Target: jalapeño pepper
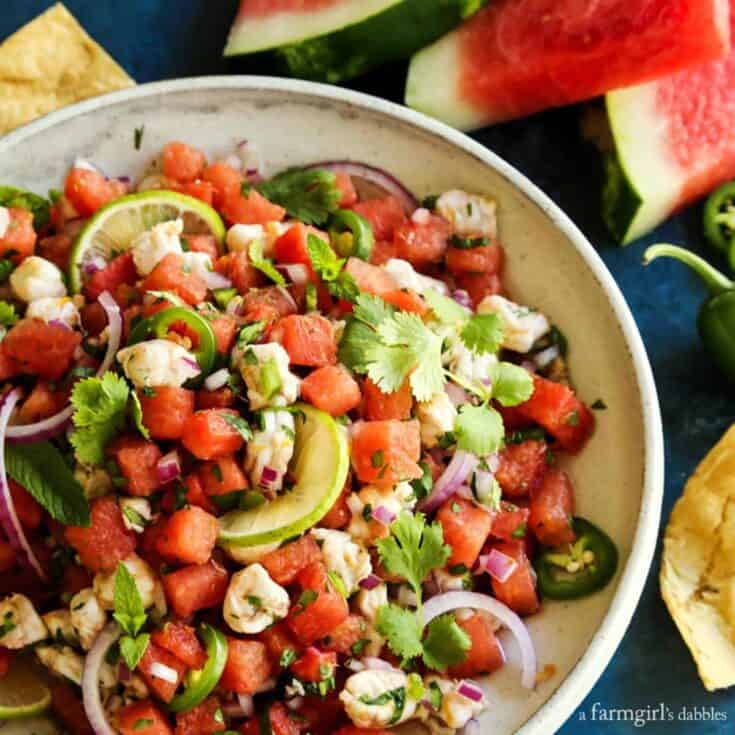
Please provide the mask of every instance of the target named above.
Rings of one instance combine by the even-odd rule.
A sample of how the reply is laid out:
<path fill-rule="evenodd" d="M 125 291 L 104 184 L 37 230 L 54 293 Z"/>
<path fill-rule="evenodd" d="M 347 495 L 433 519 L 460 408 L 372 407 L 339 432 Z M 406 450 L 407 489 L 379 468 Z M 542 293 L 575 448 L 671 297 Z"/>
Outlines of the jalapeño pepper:
<path fill-rule="evenodd" d="M 703 213 L 703 223 L 705 236 L 711 245 L 717 250 L 730 258 L 731 266 L 733 265 L 732 245 L 735 241 L 735 182 L 730 182 L 721 186 L 712 193 L 706 201 Z"/>
<path fill-rule="evenodd" d="M 588 521 L 581 518 L 574 518 L 572 524 L 577 538 L 575 542 L 559 548 L 546 550 L 538 556 L 535 562 L 539 590 L 545 598 L 557 600 L 566 600 L 575 599 L 589 595 L 604 588 L 616 573 L 618 562 L 618 553 L 615 545 L 605 533 Z"/>
<path fill-rule="evenodd" d="M 213 367 L 216 355 L 216 341 L 211 327 L 207 320 L 194 310 L 186 307 L 175 306 L 163 310 L 144 320 L 134 327 L 128 340 L 128 345 L 136 344 L 151 337 L 164 338 L 172 325 L 178 322 L 182 322 L 196 334 L 198 344 L 192 350 L 202 371 L 203 376 L 207 375 Z"/>
<path fill-rule="evenodd" d="M 169 703 L 169 709 L 173 712 L 178 713 L 187 711 L 195 707 L 207 698 L 219 681 L 223 672 L 227 659 L 227 640 L 221 632 L 208 624 L 201 624 L 201 638 L 205 645 L 208 658 L 203 668 L 190 672 L 186 689 Z"/>
<path fill-rule="evenodd" d="M 339 210 L 333 215 L 329 232 L 331 241 L 338 254 L 343 257 L 348 257 L 352 256 L 364 260 L 369 260 L 374 244 L 374 237 L 372 229 L 368 221 L 360 215 L 350 210 Z"/>
<path fill-rule="evenodd" d="M 702 341 L 710 356 L 720 369 L 730 380 L 735 381 L 735 283 L 729 279 L 701 258 L 688 250 L 671 245 L 660 244 L 648 248 L 643 256 L 645 265 L 661 256 L 674 258 L 684 263 L 700 276 L 711 295 L 701 306 L 698 317 L 698 330 Z"/>

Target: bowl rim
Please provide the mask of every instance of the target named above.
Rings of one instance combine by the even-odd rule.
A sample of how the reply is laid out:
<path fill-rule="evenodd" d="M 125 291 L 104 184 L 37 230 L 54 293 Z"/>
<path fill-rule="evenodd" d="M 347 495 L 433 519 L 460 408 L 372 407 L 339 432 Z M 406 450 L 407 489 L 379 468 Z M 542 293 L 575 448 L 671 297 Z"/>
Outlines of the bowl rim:
<path fill-rule="evenodd" d="M 240 89 L 300 95 L 349 105 L 391 118 L 440 138 L 474 157 L 497 172 L 538 207 L 572 244 L 583 259 L 602 289 L 620 327 L 631 357 L 640 398 L 644 432 L 644 467 L 641 509 L 629 556 L 609 608 L 584 654 L 552 695 L 517 731 L 517 735 L 547 735 L 556 731 L 573 713 L 603 674 L 628 628 L 644 588 L 656 549 L 664 488 L 664 451 L 662 423 L 656 388 L 650 363 L 636 323 L 620 289 L 596 250 L 570 218 L 538 187 L 501 157 L 463 133 L 425 115 L 398 104 L 360 92 L 329 85 L 271 76 L 234 76 L 208 76 L 153 82 L 89 99 L 59 110 L 16 129 L 0 139 L 0 156 L 25 140 L 51 127 L 98 109 L 152 96 L 183 92 Z"/>

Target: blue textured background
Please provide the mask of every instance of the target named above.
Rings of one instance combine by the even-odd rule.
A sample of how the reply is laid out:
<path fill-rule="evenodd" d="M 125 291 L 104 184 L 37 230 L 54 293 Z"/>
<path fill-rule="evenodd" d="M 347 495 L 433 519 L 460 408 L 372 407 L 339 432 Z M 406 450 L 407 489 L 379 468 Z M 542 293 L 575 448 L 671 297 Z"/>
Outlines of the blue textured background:
<path fill-rule="evenodd" d="M 556 111 L 478 133 L 475 137 L 529 176 L 577 222 L 597 248 L 620 285 L 632 309 L 648 349 L 660 395 L 666 442 L 667 477 L 663 519 L 667 518 L 686 477 L 735 416 L 732 394 L 711 366 L 697 340 L 694 327 L 695 313 L 705 293 L 701 285 L 678 264 L 662 261 L 646 271 L 640 265 L 642 251 L 651 241 L 668 240 L 700 249 L 699 206 L 666 223 L 655 234 L 623 250 L 614 246 L 607 236 L 598 215 L 599 168 L 596 153 L 582 142 L 578 133 L 579 110 L 574 108 Z M 639 731 L 633 724 L 590 721 L 594 702 L 605 708 L 655 708 L 664 702 L 676 716 L 682 707 L 715 708 L 728 722 L 664 723 L 648 722 L 639 730 L 647 734 L 723 735 L 735 731 L 735 694 L 707 694 L 700 683 L 691 660 L 658 595 L 658 563 L 654 566 L 632 625 L 608 670 L 579 710 L 559 732 L 563 735 L 618 735 Z M 97 41 L 107 48 L 139 83 L 175 77 L 269 70 L 256 62 L 224 62 L 220 53 L 235 10 L 236 0 L 69 0 L 65 3 Z M 52 4 L 48 0 L 2 0 L 0 14 L 0 40 Z M 358 85 L 363 90 L 400 100 L 401 66 L 376 73 Z"/>

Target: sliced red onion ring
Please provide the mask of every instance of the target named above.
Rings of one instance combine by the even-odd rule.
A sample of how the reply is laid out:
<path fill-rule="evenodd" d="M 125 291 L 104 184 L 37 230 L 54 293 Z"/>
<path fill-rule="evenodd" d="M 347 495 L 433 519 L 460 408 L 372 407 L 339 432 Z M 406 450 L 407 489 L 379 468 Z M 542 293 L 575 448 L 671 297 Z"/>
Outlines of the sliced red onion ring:
<path fill-rule="evenodd" d="M 296 285 L 305 285 L 309 280 L 309 271 L 305 264 L 280 264 L 275 267 L 281 273 L 292 283 Z"/>
<path fill-rule="evenodd" d="M 455 493 L 458 496 L 467 500 L 474 501 L 475 499 L 474 495 L 471 488 L 467 485 L 461 485 Z"/>
<path fill-rule="evenodd" d="M 21 388 L 15 388 L 0 398 L 0 524 L 3 528 L 8 541 L 18 554 L 21 561 L 32 568 L 41 580 L 46 582 L 47 576 L 35 555 L 25 535 L 15 509 L 6 473 L 5 458 L 5 442 L 9 419 L 22 395 Z"/>
<path fill-rule="evenodd" d="M 73 331 L 72 327 L 64 321 L 60 319 L 52 319 L 47 323 L 51 326 L 60 327 L 68 331 Z"/>
<path fill-rule="evenodd" d="M 44 440 L 55 436 L 64 430 L 73 413 L 74 408 L 70 405 L 57 414 L 33 424 L 8 426 L 6 434 L 7 440 L 11 443 L 28 443 Z M 110 294 L 105 291 L 100 296 L 98 300 L 106 312 L 108 319 L 108 340 L 106 354 L 97 372 L 97 376 L 103 375 L 110 367 L 120 346 L 122 335 L 122 318 L 119 307 Z"/>
<path fill-rule="evenodd" d="M 462 696 L 474 702 L 481 702 L 484 697 L 484 693 L 481 687 L 476 683 L 470 680 L 462 680 L 457 687 L 457 692 Z"/>
<path fill-rule="evenodd" d="M 466 290 L 461 289 L 457 289 L 452 292 L 452 299 L 461 306 L 470 310 L 474 309 L 473 308 L 473 303 L 471 298 Z"/>
<path fill-rule="evenodd" d="M 452 610 L 460 608 L 468 608 L 484 610 L 492 615 L 510 630 L 520 648 L 522 675 L 522 685 L 528 689 L 534 689 L 536 678 L 536 655 L 532 640 L 525 625 L 515 612 L 494 598 L 483 594 L 465 591 L 446 592 L 430 599 L 424 604 L 424 617 L 425 623 Z"/>
<path fill-rule="evenodd" d="M 182 362 L 183 362 L 190 367 L 198 372 L 201 372 L 201 369 L 196 359 L 187 357 L 181 357 Z"/>
<path fill-rule="evenodd" d="M 212 270 L 207 270 L 204 274 L 204 278 L 206 285 L 209 290 L 213 290 L 232 287 L 232 281 L 216 271 Z"/>
<path fill-rule="evenodd" d="M 431 493 L 418 506 L 422 512 L 431 513 L 441 505 L 464 484 L 470 475 L 476 468 L 480 461 L 474 454 L 461 450 L 457 450 L 449 464 L 434 486 Z"/>
<path fill-rule="evenodd" d="M 279 291 L 283 297 L 289 304 L 290 308 L 292 308 L 297 313 L 299 309 L 298 306 L 292 295 L 286 287 L 280 286 L 275 286 Z"/>
<path fill-rule="evenodd" d="M 157 470 L 159 482 L 163 485 L 171 482 L 181 476 L 181 461 L 177 450 L 173 450 L 160 458 L 157 464 Z"/>
<path fill-rule="evenodd" d="M 95 273 L 106 268 L 107 262 L 101 255 L 95 255 L 86 261 L 83 266 L 83 271 L 85 276 L 90 277 Z"/>
<path fill-rule="evenodd" d="M 404 209 L 409 216 L 419 207 L 419 203 L 415 196 L 396 178 L 384 170 L 363 163 L 346 160 L 340 161 L 328 161 L 315 163 L 305 167 L 309 169 L 320 168 L 362 179 L 396 197 L 401 203 Z"/>
<path fill-rule="evenodd" d="M 501 552 L 496 549 L 492 549 L 489 554 L 481 555 L 478 559 L 474 574 L 487 573 L 499 582 L 504 583 L 509 579 L 518 567 L 518 562 L 511 557 Z"/>
<path fill-rule="evenodd" d="M 225 368 L 222 368 L 207 377 L 204 382 L 204 386 L 207 391 L 215 391 L 227 385 L 230 375 L 229 371 Z"/>
<path fill-rule="evenodd" d="M 120 635 L 120 630 L 116 624 L 112 623 L 103 629 L 96 639 L 91 649 L 86 655 L 82 677 L 82 690 L 84 709 L 95 735 L 117 735 L 116 731 L 108 723 L 101 700 L 99 683 L 100 671 L 110 647 L 116 642 Z"/>
<path fill-rule="evenodd" d="M 370 574 L 369 576 L 363 579 L 359 583 L 360 587 L 366 590 L 372 590 L 379 586 L 382 582 L 381 578 L 374 574 Z"/>
<path fill-rule="evenodd" d="M 447 382 L 445 386 L 445 391 L 449 397 L 453 405 L 456 407 L 463 405 L 469 402 L 469 396 L 464 389 L 452 382 Z"/>
<path fill-rule="evenodd" d="M 372 510 L 371 517 L 383 525 L 388 527 L 395 519 L 397 515 L 384 506 L 379 506 Z"/>

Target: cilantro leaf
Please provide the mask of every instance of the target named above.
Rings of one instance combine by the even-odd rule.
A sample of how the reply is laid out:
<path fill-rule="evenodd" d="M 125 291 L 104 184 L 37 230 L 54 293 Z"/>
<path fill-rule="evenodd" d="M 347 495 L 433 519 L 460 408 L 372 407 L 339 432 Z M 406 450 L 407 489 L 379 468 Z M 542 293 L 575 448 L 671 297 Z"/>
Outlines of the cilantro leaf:
<path fill-rule="evenodd" d="M 400 607 L 392 603 L 379 608 L 376 624 L 377 631 L 385 637 L 391 650 L 406 662 L 422 654 L 423 648 L 421 641 L 422 628 L 419 620 L 412 610 Z"/>
<path fill-rule="evenodd" d="M 469 316 L 469 312 L 459 304 L 452 299 L 445 296 L 430 288 L 423 291 L 422 295 L 438 320 L 443 323 L 451 325 L 466 322 Z"/>
<path fill-rule="evenodd" d="M 367 373 L 368 353 L 375 343 L 376 339 L 375 331 L 369 326 L 353 317 L 348 319 L 339 344 L 338 355 L 339 361 L 355 372 L 362 374 Z"/>
<path fill-rule="evenodd" d="M 352 275 L 345 271 L 342 271 L 335 280 L 326 284 L 330 294 L 335 298 L 347 301 L 354 303 L 361 293 L 358 285 Z"/>
<path fill-rule="evenodd" d="M 19 208 L 27 210 L 33 213 L 34 219 L 34 228 L 38 230 L 43 227 L 48 223 L 50 215 L 50 204 L 48 200 L 34 193 L 10 186 L 6 186 L 0 185 L 0 205 L 9 208 Z"/>
<path fill-rule="evenodd" d="M 483 457 L 499 450 L 502 444 L 504 435 L 504 427 L 502 418 L 496 410 L 486 405 L 476 406 L 469 404 L 465 404 L 460 409 L 455 422 L 455 435 L 457 439 L 457 447 L 462 450 L 470 452 L 478 456 Z"/>
<path fill-rule="evenodd" d="M 75 410 L 72 419 L 75 429 L 71 435 L 70 441 L 75 450 L 77 458 L 83 463 L 96 465 L 101 464 L 104 458 L 104 450 L 107 443 L 125 426 L 126 410 L 130 390 L 124 379 L 108 371 L 102 378 L 92 377 L 79 381 L 72 391 L 71 402 Z"/>
<path fill-rule="evenodd" d="M 384 320 L 378 325 L 377 332 L 383 342 L 377 342 L 367 350 L 368 376 L 386 393 L 398 390 L 408 376 L 413 394 L 420 401 L 426 401 L 443 389 L 445 380 L 442 364 L 442 339 L 428 328 L 417 315 L 403 312 L 399 312 Z"/>
<path fill-rule="evenodd" d="M 460 336 L 467 348 L 479 354 L 495 354 L 501 347 L 504 335 L 504 328 L 502 318 L 493 312 L 486 314 L 474 314 L 467 322 L 462 329 Z"/>
<path fill-rule="evenodd" d="M 66 525 L 90 527 L 90 513 L 89 504 L 84 492 L 56 447 L 45 441 L 28 444 L 6 444 L 5 451 L 6 470 L 9 476 L 28 491 L 39 504 L 43 506 L 54 519 Z"/>
<path fill-rule="evenodd" d="M 135 579 L 123 562 L 118 562 L 114 587 L 114 611 L 113 616 L 125 634 L 135 636 L 139 633 L 146 621 L 147 617 Z"/>
<path fill-rule="evenodd" d="M 359 321 L 371 327 L 376 328 L 385 320 L 391 317 L 396 313 L 396 309 L 378 296 L 374 296 L 363 292 L 356 301 L 353 312 L 353 317 Z"/>
<path fill-rule="evenodd" d="M 427 631 L 423 643 L 423 660 L 427 667 L 443 672 L 450 666 L 456 665 L 466 660 L 466 652 L 471 648 L 471 640 L 467 633 L 458 625 L 452 614 L 446 614 L 432 620 L 427 627 Z"/>
<path fill-rule="evenodd" d="M 377 542 L 378 551 L 382 564 L 389 573 L 400 576 L 410 584 L 420 601 L 423 581 L 433 569 L 443 567 L 451 554 L 451 549 L 444 542 L 442 526 L 436 522 L 426 526 L 426 518 L 422 513 L 413 514 L 404 510 L 390 526 L 391 535 Z"/>
<path fill-rule="evenodd" d="M 127 636 L 123 636 L 120 641 L 120 653 L 127 667 L 130 671 L 134 671 L 140 662 L 148 646 L 150 639 L 150 634 L 141 634 L 136 637 Z"/>
<path fill-rule="evenodd" d="M 15 306 L 3 300 L 4 301 L 0 301 L 0 325 L 7 327 L 13 326 L 19 319 L 15 309 Z"/>
<path fill-rule="evenodd" d="M 264 256 L 263 251 L 263 241 L 258 239 L 250 243 L 248 254 L 251 264 L 279 286 L 286 286 L 286 281 L 284 277 L 275 267 L 272 261 Z"/>
<path fill-rule="evenodd" d="M 150 439 L 150 433 L 143 423 L 143 418 L 142 407 L 138 396 L 135 391 L 131 391 L 131 415 L 134 425 L 145 439 Z"/>
<path fill-rule="evenodd" d="M 337 210 L 342 195 L 337 186 L 335 173 L 322 169 L 306 169 L 292 168 L 256 186 L 258 191 L 270 201 L 281 206 L 293 217 L 307 224 L 324 225 L 331 213 Z"/>
<path fill-rule="evenodd" d="M 506 362 L 499 362 L 494 367 L 491 375 L 492 385 L 492 397 L 504 406 L 514 406 L 525 402 L 531 397 L 534 391 L 534 385 L 531 375 L 522 367 Z"/>

